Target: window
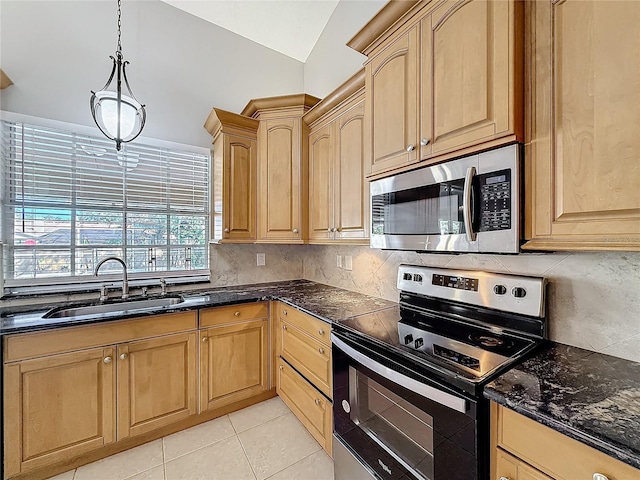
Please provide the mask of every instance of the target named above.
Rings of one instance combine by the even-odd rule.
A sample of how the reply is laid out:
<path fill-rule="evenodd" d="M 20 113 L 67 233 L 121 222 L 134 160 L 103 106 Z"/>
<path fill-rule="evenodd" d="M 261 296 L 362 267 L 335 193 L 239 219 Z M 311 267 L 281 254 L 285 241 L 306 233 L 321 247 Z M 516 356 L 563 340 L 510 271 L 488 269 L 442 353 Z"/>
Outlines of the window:
<path fill-rule="evenodd" d="M 103 137 L 92 136 L 16 122 L 2 121 L 1 214 L 5 286 L 15 286 L 86 282 L 100 260 L 111 255 L 125 259 L 131 278 L 208 274 L 208 248 L 209 214 L 208 209 L 209 155 L 139 144 L 124 144 L 122 152 L 116 152 L 114 143 Z M 117 262 L 106 262 L 100 273 L 120 275 L 121 267 Z"/>

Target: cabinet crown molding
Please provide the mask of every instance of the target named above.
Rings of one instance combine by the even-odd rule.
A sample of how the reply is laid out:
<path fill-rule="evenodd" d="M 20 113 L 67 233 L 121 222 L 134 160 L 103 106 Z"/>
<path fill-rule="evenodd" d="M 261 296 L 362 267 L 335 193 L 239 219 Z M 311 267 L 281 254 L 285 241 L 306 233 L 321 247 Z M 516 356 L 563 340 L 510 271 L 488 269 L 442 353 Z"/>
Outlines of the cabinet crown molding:
<path fill-rule="evenodd" d="M 227 129 L 233 129 L 235 133 L 239 130 L 255 135 L 259 126 L 259 121 L 255 119 L 213 107 L 205 122 L 204 127 L 215 139 L 220 132 L 227 133 Z"/>
<path fill-rule="evenodd" d="M 320 99 L 312 95 L 301 93 L 303 94 L 296 94 L 255 99 L 250 100 L 241 113 L 241 115 L 254 118 L 258 117 L 262 111 L 267 110 L 271 111 L 280 109 L 285 110 L 295 107 L 301 107 L 305 111 L 309 109 L 318 103 Z"/>
<path fill-rule="evenodd" d="M 428 3 L 428 1 L 406 0 L 391 0 L 359 31 L 347 42 L 347 46 L 363 54 L 368 56 L 378 42 L 385 33 L 390 33 L 395 30 L 394 26 L 409 12 L 421 8 Z"/>
<path fill-rule="evenodd" d="M 304 122 L 309 126 L 318 119 L 323 116 L 355 93 L 364 88 L 365 84 L 365 69 L 362 68 L 318 103 L 306 113 L 303 117 Z"/>

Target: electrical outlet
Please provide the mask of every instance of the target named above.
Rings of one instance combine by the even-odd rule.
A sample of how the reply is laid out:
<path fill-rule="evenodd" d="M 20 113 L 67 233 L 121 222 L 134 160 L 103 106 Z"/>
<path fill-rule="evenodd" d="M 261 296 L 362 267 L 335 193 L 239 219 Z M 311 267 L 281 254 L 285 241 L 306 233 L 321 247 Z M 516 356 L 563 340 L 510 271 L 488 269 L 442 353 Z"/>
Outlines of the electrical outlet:
<path fill-rule="evenodd" d="M 345 255 L 344 258 L 344 269 L 348 271 L 351 271 L 353 268 L 352 260 L 352 256 L 350 255 Z"/>
<path fill-rule="evenodd" d="M 343 256 L 341 255 L 337 255 L 336 266 L 339 268 L 343 268 Z"/>
<path fill-rule="evenodd" d="M 265 266 L 265 253 L 257 253 L 257 266 Z"/>

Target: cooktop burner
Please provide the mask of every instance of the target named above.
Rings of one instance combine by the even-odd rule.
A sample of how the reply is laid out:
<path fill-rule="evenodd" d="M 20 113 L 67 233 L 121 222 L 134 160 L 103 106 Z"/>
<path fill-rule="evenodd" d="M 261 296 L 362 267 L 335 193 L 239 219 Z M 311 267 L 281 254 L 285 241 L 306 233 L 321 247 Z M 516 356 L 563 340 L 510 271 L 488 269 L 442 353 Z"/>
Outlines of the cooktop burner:
<path fill-rule="evenodd" d="M 468 339 L 474 343 L 474 344 L 489 348 L 496 347 L 508 346 L 513 343 L 511 340 L 507 340 L 503 338 L 499 338 L 497 337 L 484 334 L 469 334 Z"/>

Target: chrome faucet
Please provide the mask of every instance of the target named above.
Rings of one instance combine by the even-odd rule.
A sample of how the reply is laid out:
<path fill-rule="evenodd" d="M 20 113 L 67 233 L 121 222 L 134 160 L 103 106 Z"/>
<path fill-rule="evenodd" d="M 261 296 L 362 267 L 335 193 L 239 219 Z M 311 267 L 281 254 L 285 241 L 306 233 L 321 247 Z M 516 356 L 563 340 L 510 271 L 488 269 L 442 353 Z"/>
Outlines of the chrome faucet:
<path fill-rule="evenodd" d="M 127 267 L 125 262 L 121 259 L 117 257 L 107 257 L 99 262 L 96 266 L 94 272 L 94 276 L 98 276 L 98 272 L 101 266 L 105 263 L 111 260 L 114 260 L 118 262 L 122 265 L 123 269 L 122 299 L 127 299 L 129 296 L 128 290 L 129 290 L 128 286 Z"/>

